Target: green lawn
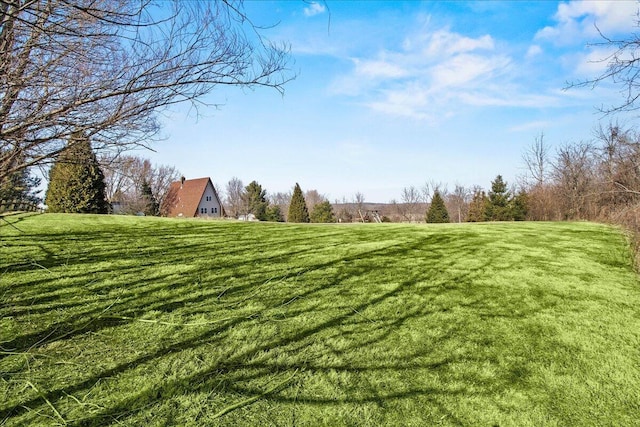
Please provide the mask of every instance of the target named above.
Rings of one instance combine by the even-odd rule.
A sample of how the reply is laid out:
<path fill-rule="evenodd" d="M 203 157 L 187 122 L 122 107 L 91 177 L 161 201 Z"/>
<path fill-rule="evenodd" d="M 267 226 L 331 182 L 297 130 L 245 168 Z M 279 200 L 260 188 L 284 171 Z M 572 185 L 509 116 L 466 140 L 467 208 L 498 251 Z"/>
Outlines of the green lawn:
<path fill-rule="evenodd" d="M 7 425 L 263 425 L 542 426 L 637 425 L 640 415 L 640 287 L 624 235 L 614 228 L 590 223 L 522 223 L 443 225 L 294 225 L 103 216 L 46 215 L 8 216 L 0 222 L 0 425 Z"/>

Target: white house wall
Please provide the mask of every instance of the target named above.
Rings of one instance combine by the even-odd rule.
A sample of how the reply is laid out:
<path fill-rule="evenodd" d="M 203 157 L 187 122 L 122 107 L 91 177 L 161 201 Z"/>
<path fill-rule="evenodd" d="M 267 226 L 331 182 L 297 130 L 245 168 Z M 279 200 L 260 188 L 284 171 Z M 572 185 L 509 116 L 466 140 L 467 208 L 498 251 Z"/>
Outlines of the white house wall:
<path fill-rule="evenodd" d="M 200 201 L 197 212 L 197 216 L 202 217 L 220 217 L 222 208 L 210 181 L 206 187 L 201 200 Z"/>

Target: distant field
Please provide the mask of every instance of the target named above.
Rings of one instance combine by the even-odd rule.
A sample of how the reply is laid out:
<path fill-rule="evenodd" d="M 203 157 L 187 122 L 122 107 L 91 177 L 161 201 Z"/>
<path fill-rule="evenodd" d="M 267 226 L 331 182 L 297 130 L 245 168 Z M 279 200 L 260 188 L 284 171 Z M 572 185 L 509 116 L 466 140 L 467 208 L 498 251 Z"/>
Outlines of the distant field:
<path fill-rule="evenodd" d="M 616 229 L 592 223 L 520 223 L 441 225 L 295 225 L 104 216 L 45 215 L 5 217 L 0 226 L 0 425 L 146 425 L 411 426 L 449 425 L 456 426 L 633 426 L 640 420 L 640 287 L 624 236 Z"/>

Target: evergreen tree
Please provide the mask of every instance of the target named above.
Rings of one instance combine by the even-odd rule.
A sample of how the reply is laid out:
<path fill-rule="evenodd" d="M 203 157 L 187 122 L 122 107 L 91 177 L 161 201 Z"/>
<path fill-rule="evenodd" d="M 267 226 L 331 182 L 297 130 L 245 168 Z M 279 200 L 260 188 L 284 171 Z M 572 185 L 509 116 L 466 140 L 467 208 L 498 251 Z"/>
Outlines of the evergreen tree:
<path fill-rule="evenodd" d="M 160 207 L 158 202 L 152 191 L 151 187 L 149 183 L 146 179 L 143 179 L 141 187 L 141 193 L 143 201 L 144 207 L 143 213 L 147 216 L 158 216 L 160 212 Z"/>
<path fill-rule="evenodd" d="M 489 201 L 487 205 L 487 210 L 486 214 L 487 220 L 494 221 L 507 221 L 512 220 L 513 217 L 511 213 L 510 204 L 511 195 L 507 188 L 507 184 L 503 179 L 501 175 L 498 175 L 494 181 L 492 181 L 491 191 L 489 193 Z"/>
<path fill-rule="evenodd" d="M 527 206 L 528 196 L 526 192 L 521 191 L 513 197 L 510 202 L 510 208 L 512 219 L 515 221 L 522 221 L 526 220 L 528 210 Z"/>
<path fill-rule="evenodd" d="M 277 205 L 272 205 L 274 204 L 267 206 L 266 213 L 266 221 L 275 222 L 284 222 L 284 218 L 281 211 L 280 207 Z"/>
<path fill-rule="evenodd" d="M 37 205 L 42 200 L 38 196 L 39 190 L 35 189 L 40 185 L 41 179 L 31 175 L 28 169 L 23 169 L 12 173 L 0 182 L 0 212 L 4 209 L 24 209 L 23 203 L 33 206 Z"/>
<path fill-rule="evenodd" d="M 89 139 L 78 133 L 72 137 L 64 150 L 60 154 L 50 171 L 49 178 L 49 184 L 45 199 L 49 212 L 82 213 L 98 213 L 103 214 L 108 212 L 108 204 L 106 200 L 104 177 L 90 143 Z"/>
<path fill-rule="evenodd" d="M 268 203 L 266 199 L 266 190 L 263 190 L 262 186 L 254 180 L 246 187 L 243 196 L 243 200 L 247 208 L 248 213 L 254 215 L 257 220 L 264 221 L 268 219 L 266 214 Z"/>
<path fill-rule="evenodd" d="M 443 199 L 438 191 L 436 191 L 432 198 L 431 204 L 425 218 L 427 223 L 446 223 L 450 222 L 449 215 L 447 210 Z"/>
<path fill-rule="evenodd" d="M 469 210 L 467 218 L 467 222 L 482 222 L 486 220 L 486 214 L 488 199 L 485 192 L 479 189 L 475 189 L 472 200 L 469 206 Z"/>
<path fill-rule="evenodd" d="M 306 223 L 310 222 L 309 214 L 303 194 L 301 189 L 298 183 L 296 183 L 294 189 L 291 199 L 288 214 L 288 222 L 301 223 Z"/>
<path fill-rule="evenodd" d="M 315 205 L 310 215 L 310 221 L 313 223 L 331 223 L 336 222 L 335 216 L 333 212 L 333 207 L 329 201 L 325 201 Z"/>

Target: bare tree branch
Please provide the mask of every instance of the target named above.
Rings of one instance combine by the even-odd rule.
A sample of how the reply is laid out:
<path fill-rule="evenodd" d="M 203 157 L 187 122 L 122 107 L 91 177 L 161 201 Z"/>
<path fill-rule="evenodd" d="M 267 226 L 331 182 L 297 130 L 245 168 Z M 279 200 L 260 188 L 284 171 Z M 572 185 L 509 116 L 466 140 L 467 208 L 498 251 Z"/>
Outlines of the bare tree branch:
<path fill-rule="evenodd" d="M 549 174 L 549 165 L 550 161 L 549 156 L 549 148 L 544 141 L 544 133 L 541 132 L 539 136 L 535 137 L 534 143 L 528 148 L 523 155 L 523 160 L 533 180 L 533 186 L 538 185 L 539 186 L 543 185 Z"/>
<path fill-rule="evenodd" d="M 600 111 L 607 115 L 627 111 L 635 111 L 640 109 L 638 102 L 640 95 L 640 34 L 632 33 L 626 38 L 617 40 L 607 37 L 596 25 L 596 29 L 603 41 L 590 44 L 591 47 L 606 47 L 612 49 L 612 53 L 598 61 L 607 64 L 605 71 L 596 77 L 574 82 L 568 82 L 565 89 L 588 87 L 592 89 L 605 82 L 609 81 L 620 87 L 620 92 L 623 98 L 622 102 L 616 105 L 598 107 Z M 636 25 L 640 27 L 640 11 L 636 15 Z"/>
<path fill-rule="evenodd" d="M 274 45 L 264 38 L 262 30 L 245 15 L 241 1 L 216 1 L 88 0 L 1 0 L 0 5 L 0 179 L 25 168 L 49 163 L 60 153 L 72 133 L 81 132 L 88 136 L 96 149 L 120 151 L 149 144 L 157 136 L 160 126 L 157 114 L 175 103 L 190 102 L 197 107 L 216 86 L 269 87 L 282 92 L 285 84 L 294 77 L 287 68 L 289 57 L 288 47 Z"/>

